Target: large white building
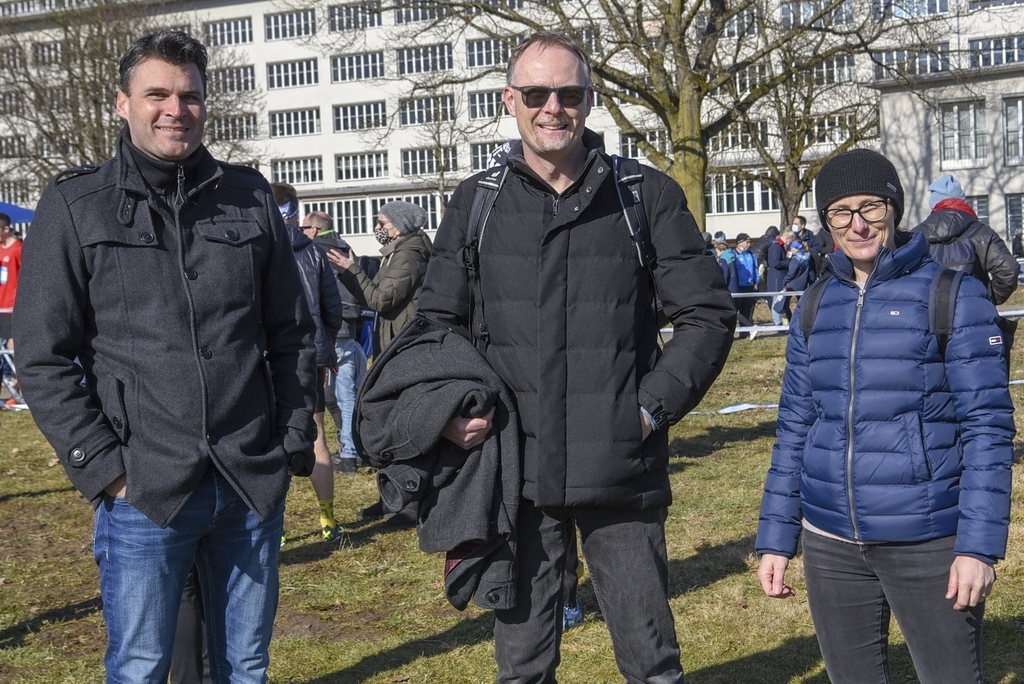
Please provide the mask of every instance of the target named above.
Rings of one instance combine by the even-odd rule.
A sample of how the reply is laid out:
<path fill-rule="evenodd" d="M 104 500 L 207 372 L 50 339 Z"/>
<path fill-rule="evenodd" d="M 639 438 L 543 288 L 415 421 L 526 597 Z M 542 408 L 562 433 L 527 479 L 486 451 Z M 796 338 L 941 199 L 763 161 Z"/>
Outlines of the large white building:
<path fill-rule="evenodd" d="M 206 0 L 159 3 L 162 26 L 185 28 L 205 41 L 212 51 L 230 55 L 230 67 L 210 70 L 215 86 L 260 93 L 261 106 L 210 120 L 210 136 L 252 138 L 253 158 L 237 160 L 255 165 L 270 180 L 292 183 L 300 195 L 303 212 L 320 209 L 334 216 L 337 228 L 361 254 L 377 252 L 371 228 L 380 203 L 399 197 L 427 207 L 435 229 L 441 213 L 441 196 L 463 178 L 484 167 L 495 144 L 517 136 L 514 119 L 502 115 L 501 91 L 509 46 L 470 27 L 446 32 L 433 23 L 438 10 L 429 3 L 409 0 L 382 10 L 380 0 L 310 2 L 306 0 Z M 895 160 L 908 188 L 907 225 L 927 214 L 925 186 L 944 171 L 956 173 L 978 208 L 1003 236 L 1020 229 L 1024 179 L 1017 171 L 1024 160 L 1021 138 L 1024 94 L 1024 0 L 871 0 L 872 6 L 901 15 L 946 15 L 960 31 L 948 38 L 946 63 L 934 63 L 897 50 L 875 56 L 880 61 L 904 60 L 921 85 L 913 93 L 901 82 L 874 79 L 881 94 L 880 149 Z M 755 182 L 735 182 L 726 174 L 711 174 L 706 195 L 708 231 L 758 235 L 780 219 L 774 194 Z M 37 30 L 32 21 L 59 6 L 83 4 L 89 0 L 10 0 L 0 3 L 0 33 Z M 604 137 L 608 151 L 639 157 L 636 146 L 624 138 L 600 101 L 587 124 Z M 958 67 L 976 64 L 969 82 L 952 76 Z M 813 228 L 817 223 L 810 193 L 802 204 Z M 0 199 L 18 202 L 7 185 L 0 181 Z M 855 70 L 872 76 L 867 55 Z M 808 0 L 794 0 L 780 5 L 807 4 Z"/>

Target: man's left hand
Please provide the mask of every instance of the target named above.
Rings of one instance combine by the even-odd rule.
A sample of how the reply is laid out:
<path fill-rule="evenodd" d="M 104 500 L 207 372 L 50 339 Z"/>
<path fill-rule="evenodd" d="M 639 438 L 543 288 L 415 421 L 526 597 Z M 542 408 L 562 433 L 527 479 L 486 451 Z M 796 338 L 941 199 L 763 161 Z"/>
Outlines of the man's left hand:
<path fill-rule="evenodd" d="M 962 611 L 975 606 L 989 595 L 996 578 L 996 574 L 993 566 L 975 558 L 967 556 L 957 556 L 951 566 L 949 576 L 948 589 L 945 596 L 946 600 L 956 598 L 954 609 Z"/>
<path fill-rule="evenodd" d="M 642 441 L 645 441 L 649 435 L 653 432 L 653 426 L 643 411 L 640 411 L 640 417 L 642 433 Z"/>

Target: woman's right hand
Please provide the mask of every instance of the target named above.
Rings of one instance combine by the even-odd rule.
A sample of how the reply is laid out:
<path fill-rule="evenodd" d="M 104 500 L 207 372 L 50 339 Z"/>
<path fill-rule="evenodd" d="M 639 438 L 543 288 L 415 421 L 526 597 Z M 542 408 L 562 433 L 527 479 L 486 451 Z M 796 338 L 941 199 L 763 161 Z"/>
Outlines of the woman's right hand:
<path fill-rule="evenodd" d="M 767 596 L 775 598 L 788 598 L 795 595 L 793 589 L 785 584 L 784 580 L 789 561 L 787 557 L 771 554 L 763 554 L 761 559 L 757 574 L 762 587 Z"/>

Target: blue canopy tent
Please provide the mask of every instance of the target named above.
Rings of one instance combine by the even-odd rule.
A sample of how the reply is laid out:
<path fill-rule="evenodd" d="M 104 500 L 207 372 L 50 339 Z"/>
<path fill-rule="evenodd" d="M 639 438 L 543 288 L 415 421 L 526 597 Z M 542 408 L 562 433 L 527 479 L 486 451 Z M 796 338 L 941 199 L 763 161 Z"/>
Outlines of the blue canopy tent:
<path fill-rule="evenodd" d="M 12 204 L 4 202 L 0 202 L 0 213 L 6 213 L 10 218 L 12 224 L 26 223 L 30 223 L 34 215 L 34 211 Z"/>

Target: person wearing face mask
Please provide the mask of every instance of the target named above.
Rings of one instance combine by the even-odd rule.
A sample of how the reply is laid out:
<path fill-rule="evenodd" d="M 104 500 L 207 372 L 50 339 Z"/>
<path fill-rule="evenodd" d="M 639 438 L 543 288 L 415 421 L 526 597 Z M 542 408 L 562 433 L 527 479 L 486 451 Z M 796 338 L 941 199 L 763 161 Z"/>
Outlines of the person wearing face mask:
<path fill-rule="evenodd" d="M 371 280 L 357 263 L 355 253 L 351 250 L 348 255 L 336 251 L 329 254 L 329 260 L 342 283 L 362 304 L 380 314 L 379 329 L 381 350 L 385 348 L 414 313 L 431 252 L 431 241 L 423 230 L 428 218 L 426 211 L 417 205 L 403 201 L 394 201 L 383 205 L 378 211 L 378 221 L 374 229 L 374 236 L 381 245 L 382 262 L 378 273 Z"/>
<path fill-rule="evenodd" d="M 809 328 L 794 324 L 788 339 L 775 445 L 765 485 L 755 547 L 761 557 L 758 577 L 767 597 L 786 598 L 794 595 L 784 576 L 801 542 L 808 603 L 828 676 L 833 684 L 892 681 L 888 653 L 889 617 L 895 613 L 921 684 L 981 683 L 983 613 L 996 578 L 994 566 L 1006 553 L 1015 426 L 996 312 L 981 281 L 967 275 L 956 292 L 955 312 L 944 350 L 929 324 L 930 293 L 942 267 L 932 260 L 924 233 L 897 230 L 904 211 L 904 191 L 894 165 L 881 154 L 863 149 L 841 153 L 826 163 L 817 176 L 816 201 L 820 219 L 829 228 L 838 248 L 826 261 L 833 276 L 821 286 L 818 312 Z M 793 317 L 801 322 L 804 304 L 814 297 L 803 297 Z"/>

